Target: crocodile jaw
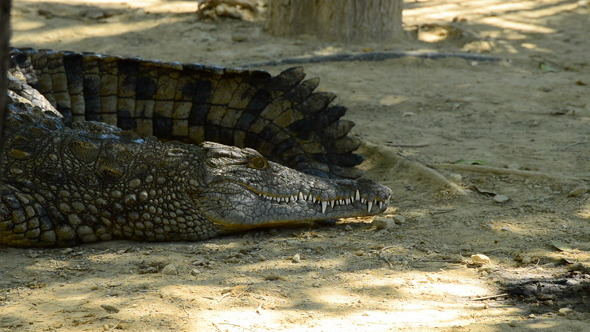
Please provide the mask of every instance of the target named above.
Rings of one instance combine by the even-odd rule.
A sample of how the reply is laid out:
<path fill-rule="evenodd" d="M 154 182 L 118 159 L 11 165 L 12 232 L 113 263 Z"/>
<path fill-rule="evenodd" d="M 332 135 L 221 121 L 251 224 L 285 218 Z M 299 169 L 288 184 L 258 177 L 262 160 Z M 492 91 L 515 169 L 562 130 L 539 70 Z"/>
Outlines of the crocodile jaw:
<path fill-rule="evenodd" d="M 272 171 L 269 183 L 237 181 L 233 179 L 223 179 L 207 184 L 207 190 L 194 195 L 193 200 L 201 214 L 227 231 L 234 231 L 265 227 L 341 218 L 377 215 L 385 211 L 391 196 L 391 189 L 368 180 L 326 179 L 301 173 L 271 162 Z"/>

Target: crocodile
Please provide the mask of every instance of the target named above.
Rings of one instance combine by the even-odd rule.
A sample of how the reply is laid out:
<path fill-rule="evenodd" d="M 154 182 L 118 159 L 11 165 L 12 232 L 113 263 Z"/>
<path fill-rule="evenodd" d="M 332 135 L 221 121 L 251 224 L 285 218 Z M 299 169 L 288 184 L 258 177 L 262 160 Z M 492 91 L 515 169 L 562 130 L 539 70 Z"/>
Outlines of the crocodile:
<path fill-rule="evenodd" d="M 336 95 L 315 91 L 319 79 L 304 80 L 302 68 L 290 68 L 275 76 L 262 71 L 154 61 L 95 54 L 27 49 L 12 49 L 9 73 L 9 98 L 2 196 L 0 203 L 0 244 L 19 247 L 63 247 L 104 240 L 125 239 L 144 241 L 196 241 L 245 230 L 340 218 L 375 215 L 385 211 L 391 196 L 389 188 L 358 176 L 357 166 L 363 158 L 353 153 L 360 142 L 347 135 L 354 124 L 341 118 L 347 109 L 330 105 Z"/>

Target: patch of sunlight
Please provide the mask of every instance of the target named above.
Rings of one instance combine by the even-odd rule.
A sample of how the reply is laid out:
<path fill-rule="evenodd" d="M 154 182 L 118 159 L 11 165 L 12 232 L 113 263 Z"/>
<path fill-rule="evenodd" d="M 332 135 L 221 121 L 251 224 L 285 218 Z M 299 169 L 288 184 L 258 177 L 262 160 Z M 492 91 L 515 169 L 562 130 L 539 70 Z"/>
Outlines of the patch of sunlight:
<path fill-rule="evenodd" d="M 496 4 L 491 4 L 485 7 L 484 9 L 486 13 L 494 12 L 495 13 L 504 13 L 518 11 L 530 11 L 534 9 L 534 7 L 538 5 L 535 1 L 530 1 L 526 2 L 520 1 L 521 2 L 503 3 L 506 1 L 499 1 L 487 1 L 490 2 L 496 2 Z"/>
<path fill-rule="evenodd" d="M 349 319 L 353 319 L 357 324 L 361 322 L 367 323 L 388 325 L 399 324 L 408 324 L 414 327 L 422 327 L 433 326 L 440 327 L 461 325 L 466 323 L 462 307 L 454 308 L 450 305 L 433 311 L 431 302 L 420 303 L 416 302 L 403 305 L 403 307 L 388 311 L 365 311 L 365 313 L 348 316 Z"/>
<path fill-rule="evenodd" d="M 447 2 L 443 4 L 436 3 L 432 1 L 419 8 L 408 9 L 404 9 L 403 13 L 404 17 L 419 17 L 423 20 L 442 20 L 449 21 L 458 16 L 473 15 L 486 15 L 493 12 L 499 14 L 515 11 L 529 11 L 537 5 L 534 1 L 505 3 L 505 1 L 493 0 L 486 0 L 482 1 L 471 1 L 467 6 L 460 3 L 465 1 L 454 1 L 454 3 Z"/>
<path fill-rule="evenodd" d="M 529 226 L 523 228 L 508 220 L 491 220 L 490 223 L 490 229 L 499 232 L 509 233 L 516 234 L 524 236 L 530 236 L 541 235 L 546 234 L 547 230 L 545 229 L 534 229 Z"/>
<path fill-rule="evenodd" d="M 426 302 L 422 304 L 410 304 L 398 309 L 389 311 L 363 310 L 359 312 L 348 313 L 323 310 L 317 311 L 308 309 L 296 310 L 272 310 L 258 309 L 257 314 L 253 314 L 254 308 L 249 308 L 226 310 L 219 310 L 186 309 L 187 316 L 193 331 L 209 330 L 211 326 L 231 330 L 235 329 L 246 330 L 319 331 L 333 331 L 338 328 L 347 331 L 359 329 L 364 330 L 383 330 L 394 327 L 414 328 L 419 327 L 440 327 L 461 326 L 472 322 L 474 320 L 465 320 L 463 308 L 441 308 L 433 311 L 431 303 Z"/>
<path fill-rule="evenodd" d="M 523 43 L 520 45 L 524 48 L 529 49 L 534 49 L 538 47 L 536 44 L 532 43 Z"/>
<path fill-rule="evenodd" d="M 326 56 L 336 54 L 343 52 L 343 49 L 339 47 L 329 46 L 324 48 L 322 48 L 312 53 L 317 56 Z"/>
<path fill-rule="evenodd" d="M 522 43 L 521 45 L 522 47 L 530 50 L 534 50 L 539 52 L 548 53 L 552 53 L 555 51 L 553 50 L 539 47 L 537 44 L 531 43 Z"/>
<path fill-rule="evenodd" d="M 545 33 L 547 34 L 556 32 L 556 30 L 539 25 L 527 23 L 511 21 L 500 17 L 487 17 L 481 19 L 481 22 L 487 24 L 499 27 L 499 28 L 516 30 L 537 33 Z"/>
<path fill-rule="evenodd" d="M 577 212 L 576 215 L 579 217 L 586 219 L 590 219 L 590 208 L 586 209 L 584 209 Z"/>
<path fill-rule="evenodd" d="M 422 291 L 426 292 L 430 295 L 436 295 L 445 297 L 448 296 L 467 297 L 471 297 L 484 296 L 490 294 L 490 290 L 485 287 L 480 286 L 476 285 L 469 285 L 465 283 L 457 283 L 459 282 L 448 283 L 432 282 L 427 284 L 422 284 Z"/>
<path fill-rule="evenodd" d="M 350 304 L 359 301 L 359 297 L 351 294 L 346 294 L 344 289 L 340 288 L 335 288 L 331 287 L 325 287 L 325 289 L 321 289 L 313 290 L 310 295 L 314 295 L 314 300 L 320 303 L 337 306 Z"/>
<path fill-rule="evenodd" d="M 11 43 L 17 45 L 27 45 L 29 40 L 42 40 L 48 43 L 57 43 L 62 40 L 65 35 L 70 43 L 76 43 L 88 38 L 105 37 L 109 37 L 137 31 L 141 31 L 154 28 L 164 23 L 160 20 L 155 20 L 150 21 L 132 22 L 116 22 L 97 25 L 69 26 L 61 28 L 49 29 L 41 31 L 38 27 L 34 30 L 30 31 L 21 30 L 18 34 L 13 36 Z M 71 33 L 74 28 L 77 32 L 75 35 Z"/>
<path fill-rule="evenodd" d="M 574 10 L 579 7 L 579 3 L 568 3 L 570 4 L 565 4 L 549 6 L 545 8 L 541 8 L 530 11 L 523 14 L 524 17 L 533 18 L 539 18 L 543 17 L 552 16 L 560 13 Z"/>
<path fill-rule="evenodd" d="M 378 102 L 382 105 L 387 106 L 391 106 L 400 104 L 410 99 L 406 96 L 394 95 L 389 95 L 384 97 Z"/>
<path fill-rule="evenodd" d="M 563 325 L 559 320 L 555 319 L 551 320 L 534 320 L 527 322 L 527 327 L 531 330 L 557 331 L 564 330 L 565 330 L 562 325 Z"/>
<path fill-rule="evenodd" d="M 467 10 L 463 8 L 456 4 L 449 3 L 447 4 L 427 5 L 421 8 L 405 9 L 403 10 L 403 14 L 404 18 L 413 17 L 419 17 L 426 20 L 439 19 L 447 20 L 451 19 L 464 13 Z"/>
<path fill-rule="evenodd" d="M 23 18 L 18 20 L 13 20 L 12 26 L 12 30 L 15 31 L 26 31 L 30 30 L 41 29 L 44 25 L 42 22 L 38 21 L 30 21 Z"/>

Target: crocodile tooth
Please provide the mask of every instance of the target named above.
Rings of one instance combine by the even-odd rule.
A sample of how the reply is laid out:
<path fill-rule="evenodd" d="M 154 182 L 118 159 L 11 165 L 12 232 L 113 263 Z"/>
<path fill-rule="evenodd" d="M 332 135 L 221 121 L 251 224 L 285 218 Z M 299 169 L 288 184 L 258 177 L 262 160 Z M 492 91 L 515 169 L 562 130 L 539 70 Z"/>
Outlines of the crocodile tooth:
<path fill-rule="evenodd" d="M 345 205 L 345 200 L 344 199 L 340 199 L 339 202 L 340 205 Z"/>
<path fill-rule="evenodd" d="M 291 201 L 293 202 L 298 200 L 298 197 L 296 195 L 292 195 L 294 196 L 291 196 Z"/>
<path fill-rule="evenodd" d="M 380 201 L 378 202 L 379 206 L 379 209 L 383 209 L 384 202 Z"/>
<path fill-rule="evenodd" d="M 314 205 L 317 201 L 316 197 L 313 197 L 312 199 L 312 203 L 314 203 Z"/>
<path fill-rule="evenodd" d="M 332 200 L 330 201 L 330 205 L 333 209 L 334 208 L 336 201 L 337 200 Z"/>
<path fill-rule="evenodd" d="M 362 198 L 360 200 L 363 205 L 366 201 L 366 199 Z"/>
<path fill-rule="evenodd" d="M 373 202 L 369 201 L 367 204 L 368 208 L 367 211 L 369 214 L 371 210 L 373 205 Z"/>
<path fill-rule="evenodd" d="M 298 199 L 301 200 L 306 200 L 305 196 L 300 192 L 298 194 Z"/>
<path fill-rule="evenodd" d="M 327 207 L 327 201 L 323 201 L 321 203 L 322 209 L 322 213 L 323 215 L 326 211 Z"/>
<path fill-rule="evenodd" d="M 350 197 L 346 199 L 346 204 L 348 205 L 352 204 L 352 197 L 351 199 Z"/>
<path fill-rule="evenodd" d="M 355 195 L 355 201 L 359 201 L 361 199 L 359 190 L 357 188 Z"/>

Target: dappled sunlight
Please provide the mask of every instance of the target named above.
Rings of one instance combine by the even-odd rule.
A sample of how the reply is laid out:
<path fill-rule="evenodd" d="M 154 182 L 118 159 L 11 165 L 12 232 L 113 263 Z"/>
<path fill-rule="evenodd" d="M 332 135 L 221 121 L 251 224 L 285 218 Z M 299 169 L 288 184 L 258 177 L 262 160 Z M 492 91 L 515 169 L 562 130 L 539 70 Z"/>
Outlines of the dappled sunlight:
<path fill-rule="evenodd" d="M 465 37 L 464 34 L 470 35 L 471 27 L 478 27 L 479 33 L 478 37 L 483 38 L 486 43 L 491 41 L 493 45 L 487 45 L 482 48 L 482 52 L 489 52 L 491 48 L 501 49 L 505 52 L 515 54 L 520 53 L 517 46 L 504 43 L 500 44 L 495 43 L 496 39 L 513 40 L 528 40 L 533 35 L 545 35 L 562 33 L 559 28 L 551 25 L 556 22 L 552 19 L 562 12 L 572 11 L 585 6 L 583 2 L 567 1 L 558 2 L 552 1 L 515 0 L 511 1 L 491 0 L 472 1 L 468 0 L 455 0 L 443 1 L 428 0 L 417 2 L 407 2 L 403 13 L 405 26 L 422 28 L 435 25 L 456 31 L 454 35 Z M 451 38 L 447 36 L 429 36 L 430 42 L 441 42 Z M 557 50 L 540 47 L 537 51 L 551 53 Z M 535 49 L 530 47 L 534 43 L 528 43 L 528 49 Z M 470 47 L 463 46 L 465 50 L 471 51 Z M 467 46 L 469 41 L 465 40 Z M 419 39 L 429 41 L 423 38 Z"/>
<path fill-rule="evenodd" d="M 261 24 L 229 19 L 199 19 L 196 1 L 148 0 L 133 1 L 15 0 L 13 46 L 66 49 L 171 61 L 218 63 L 228 67 L 301 57 L 319 57 L 321 61 L 303 65 L 308 78 L 320 77 L 319 91 L 336 93 L 334 104 L 347 107 L 346 119 L 356 122 L 349 135 L 364 142 L 357 152 L 365 157 L 364 176 L 391 187 L 394 194 L 386 212 L 376 217 L 343 219 L 329 226 L 264 229 L 196 242 L 150 243 L 111 241 L 64 249 L 0 249 L 0 330 L 161 331 L 465 331 L 584 330 L 570 328 L 590 315 L 585 306 L 570 305 L 576 313 L 563 317 L 545 300 L 532 303 L 506 295 L 506 284 L 540 278 L 553 279 L 584 275 L 590 259 L 590 194 L 569 195 L 574 187 L 587 185 L 587 129 L 590 124 L 588 96 L 588 44 L 586 40 L 588 11 L 573 0 L 433 0 L 405 1 L 404 28 L 430 25 L 434 44 L 410 37 L 398 42 L 350 45 L 320 41 L 310 36 L 283 38 L 267 36 Z M 333 62 L 320 57 L 354 53 L 401 51 L 502 58 L 493 62 L 461 58 L 425 59 L 410 56 L 398 59 Z M 294 65 L 263 66 L 274 75 Z M 487 256 L 482 265 L 474 264 L 473 255 Z"/>
<path fill-rule="evenodd" d="M 485 18 L 481 18 L 481 22 L 504 29 L 509 29 L 527 32 L 542 33 L 555 33 L 556 30 L 540 25 L 522 22 L 515 22 L 515 21 L 499 17 L 489 17 Z"/>
<path fill-rule="evenodd" d="M 407 3 L 403 14 L 405 20 L 412 24 L 417 18 L 422 21 L 439 20 L 450 22 L 457 17 L 468 17 L 472 19 L 477 23 L 478 19 L 488 16 L 512 18 L 522 20 L 526 18 L 541 18 L 553 15 L 566 10 L 573 10 L 579 6 L 575 3 L 571 3 L 552 5 L 544 5 L 544 1 L 525 0 L 521 1 L 487 0 L 471 1 L 473 0 L 454 0 L 444 1 L 428 0 L 417 3 Z"/>
<path fill-rule="evenodd" d="M 87 4 L 105 6 L 116 8 L 143 8 L 150 7 L 150 12 L 171 13 L 195 12 L 198 6 L 195 1 L 177 0 L 172 1 L 154 0 L 142 0 L 124 1 L 102 0 L 79 1 L 57 0 L 44 0 L 41 2 L 49 4 L 71 4 L 75 3 L 80 4 Z M 21 3 L 38 3 L 41 1 L 35 0 L 15 0 Z"/>
<path fill-rule="evenodd" d="M 70 26 L 52 29 L 38 24 L 35 25 L 31 22 L 26 22 L 21 25 L 20 23 L 14 23 L 14 29 L 20 32 L 12 37 L 12 43 L 19 45 L 26 45 L 28 41 L 34 38 L 43 40 L 48 45 L 55 44 L 61 41 L 65 34 L 69 34 L 73 28 L 78 31 L 78 37 L 72 36 L 68 36 L 68 42 L 76 42 L 91 38 L 107 38 L 118 35 L 151 29 L 155 28 L 164 23 L 161 19 L 155 18 L 151 20 L 143 20 L 139 22 L 127 21 L 129 22 L 118 22 L 106 23 L 98 25 L 90 25 Z M 179 21 L 183 18 L 175 18 Z"/>

